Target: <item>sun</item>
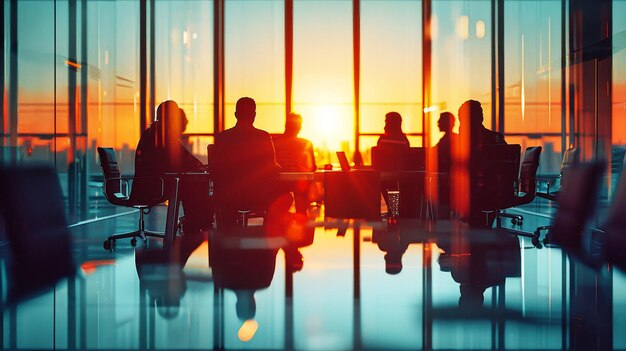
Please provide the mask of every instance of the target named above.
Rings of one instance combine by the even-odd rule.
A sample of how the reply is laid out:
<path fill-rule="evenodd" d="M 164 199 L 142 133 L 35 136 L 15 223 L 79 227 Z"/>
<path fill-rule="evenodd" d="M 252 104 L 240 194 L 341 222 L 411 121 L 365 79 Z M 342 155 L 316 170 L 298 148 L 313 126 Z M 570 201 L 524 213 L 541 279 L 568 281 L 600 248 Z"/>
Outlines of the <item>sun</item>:
<path fill-rule="evenodd" d="M 316 105 L 310 107 L 305 115 L 305 121 L 303 126 L 302 135 L 310 140 L 317 145 L 325 145 L 331 150 L 341 150 L 341 144 L 352 140 L 352 133 L 348 123 L 351 119 L 350 110 L 338 105 Z"/>

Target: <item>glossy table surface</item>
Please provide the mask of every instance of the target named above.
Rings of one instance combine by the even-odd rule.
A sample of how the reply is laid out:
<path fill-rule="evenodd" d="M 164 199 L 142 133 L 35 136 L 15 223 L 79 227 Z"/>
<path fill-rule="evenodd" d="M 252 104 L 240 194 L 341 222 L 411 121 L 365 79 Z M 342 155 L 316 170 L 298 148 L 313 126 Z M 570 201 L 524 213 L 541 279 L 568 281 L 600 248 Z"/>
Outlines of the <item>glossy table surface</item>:
<path fill-rule="evenodd" d="M 294 349 L 310 350 L 387 349 L 626 349 L 626 275 L 607 266 L 595 271 L 553 247 L 535 248 L 529 241 L 498 230 L 474 230 L 453 221 L 428 222 L 402 219 L 395 223 L 329 219 L 313 212 L 311 218 L 291 217 L 280 233 L 265 233 L 255 225 L 243 232 L 211 232 L 199 237 L 177 237 L 172 252 L 161 250 L 157 239 L 144 247 L 131 248 L 127 243 L 119 242 L 115 253 L 104 252 L 98 244 L 108 231 L 136 226 L 135 217 L 74 231 L 78 273 L 35 298 L 10 306 L 4 305 L 3 342 L 6 349 Z M 163 226 L 164 208 L 152 218 L 147 226 Z"/>

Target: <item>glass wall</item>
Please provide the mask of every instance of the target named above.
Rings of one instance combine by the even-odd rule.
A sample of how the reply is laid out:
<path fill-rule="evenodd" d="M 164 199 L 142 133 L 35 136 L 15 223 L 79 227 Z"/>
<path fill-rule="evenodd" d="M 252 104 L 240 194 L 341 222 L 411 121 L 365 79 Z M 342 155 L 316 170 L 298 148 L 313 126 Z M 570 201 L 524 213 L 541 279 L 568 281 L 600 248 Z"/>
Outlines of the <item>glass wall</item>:
<path fill-rule="evenodd" d="M 225 128 L 233 127 L 236 121 L 234 114 L 236 101 L 240 98 L 246 96 L 254 98 L 257 105 L 257 116 L 255 122 L 256 127 L 272 133 L 279 133 L 283 131 L 285 112 L 285 97 L 284 4 L 282 0 L 248 0 L 244 1 L 227 1 L 225 11 Z"/>
<path fill-rule="evenodd" d="M 505 31 L 504 38 L 505 108 L 504 130 L 508 141 L 520 144 L 523 149 L 529 146 L 543 146 L 539 172 L 558 172 L 561 159 L 561 133 L 563 129 L 561 87 L 562 76 L 561 69 L 561 1 L 520 1 L 505 1 L 504 15 Z"/>
<path fill-rule="evenodd" d="M 346 0 L 329 1 L 319 0 L 294 0 L 294 37 L 293 60 L 293 110 L 302 115 L 304 120 L 301 135 L 312 141 L 318 153 L 316 162 L 320 165 L 331 162 L 329 151 L 344 150 L 349 154 L 354 148 L 354 105 L 352 14 L 352 1 Z"/>
<path fill-rule="evenodd" d="M 360 132 L 366 135 L 383 133 L 385 114 L 391 111 L 398 111 L 403 116 L 403 131 L 408 134 L 412 146 L 422 146 L 422 49 L 421 45 L 422 35 L 421 18 L 422 14 L 421 1 L 400 1 L 363 0 L 361 4 L 360 101 Z M 367 153 L 376 143 L 378 136 L 360 138 L 361 151 L 364 153 L 366 164 L 368 159 Z"/>
<path fill-rule="evenodd" d="M 565 129 L 562 92 L 562 0 L 504 1 L 502 53 L 504 57 L 504 116 L 493 116 L 492 59 L 494 55 L 492 12 L 493 1 L 473 0 L 432 0 L 432 106 L 422 106 L 422 34 L 422 0 L 360 0 L 360 88 L 360 148 L 368 162 L 368 151 L 383 130 L 385 112 L 398 111 L 403 115 L 403 126 L 413 146 L 434 145 L 441 136 L 436 124 L 439 113 L 447 110 L 456 115 L 463 100 L 478 99 L 483 105 L 485 127 L 492 127 L 492 120 L 500 121 L 509 143 L 543 146 L 540 173 L 558 172 Z M 4 2 L 4 111 L 0 136 L 3 162 L 24 163 L 42 161 L 56 164 L 71 211 L 79 218 L 92 218 L 105 207 L 98 185 L 100 173 L 95 150 L 98 145 L 116 148 L 123 173 L 133 174 L 134 148 L 140 136 L 140 5 L 131 1 L 56 0 Z M 286 105 L 285 46 L 285 0 L 224 0 L 224 82 L 225 116 L 214 116 L 214 6 L 214 0 L 155 1 L 153 10 L 149 1 L 146 12 L 148 120 L 152 120 L 155 106 L 164 99 L 176 100 L 187 113 L 190 149 L 203 160 L 214 133 L 214 119 L 224 117 L 226 129 L 234 125 L 234 104 L 242 95 L 255 98 L 258 105 L 257 126 L 272 133 L 282 133 Z M 332 150 L 354 151 L 355 139 L 353 0 L 293 0 L 293 110 L 305 117 L 301 136 L 310 139 L 317 148 L 317 165 L 334 162 Z M 616 39 L 613 78 L 613 150 L 623 151 L 626 138 L 620 123 L 626 116 L 622 89 L 624 52 L 619 39 L 625 30 L 621 17 L 624 1 L 615 0 L 613 35 Z M 423 136 L 422 112 L 425 107 L 432 113 L 427 141 Z"/>
<path fill-rule="evenodd" d="M 214 88 L 213 81 L 214 67 L 213 46 L 214 42 L 213 31 L 213 1 L 208 0 L 198 1 L 194 0 L 177 2 L 158 0 L 155 5 L 155 39 L 154 46 L 155 54 L 153 58 L 155 67 L 154 80 L 154 109 L 164 100 L 174 100 L 185 112 L 189 123 L 185 132 L 189 137 L 188 146 L 193 153 L 206 162 L 207 144 L 212 143 L 213 126 L 213 100 Z M 151 110 L 150 121 L 154 116 L 155 111 Z"/>
<path fill-rule="evenodd" d="M 439 113 L 446 111 L 453 113 L 457 119 L 453 132 L 458 133 L 458 109 L 464 101 L 471 99 L 480 101 L 484 112 L 484 124 L 486 128 L 491 128 L 491 78 L 491 57 L 492 53 L 490 39 L 492 31 L 491 16 L 491 3 L 487 1 L 442 1 L 434 0 L 432 6 L 432 20 L 431 24 L 432 38 L 432 106 L 427 106 L 432 115 L 430 128 L 433 132 L 427 146 L 435 145 L 442 135 L 437 128 Z"/>

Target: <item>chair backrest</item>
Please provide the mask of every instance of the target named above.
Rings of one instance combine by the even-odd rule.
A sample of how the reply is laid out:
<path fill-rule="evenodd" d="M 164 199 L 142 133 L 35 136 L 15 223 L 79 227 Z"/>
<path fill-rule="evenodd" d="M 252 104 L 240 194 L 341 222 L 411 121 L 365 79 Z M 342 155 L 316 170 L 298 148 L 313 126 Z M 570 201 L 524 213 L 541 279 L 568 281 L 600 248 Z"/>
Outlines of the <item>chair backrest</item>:
<path fill-rule="evenodd" d="M 392 146 L 375 146 L 371 148 L 372 166 L 375 170 L 386 171 L 392 171 L 405 170 L 407 166 L 408 148 L 403 148 Z"/>
<path fill-rule="evenodd" d="M 120 178 L 121 174 L 115 150 L 112 148 L 102 147 L 98 147 L 97 150 L 102 171 L 105 181 Z M 122 181 L 110 181 L 103 187 L 103 191 L 108 199 L 116 198 L 114 194 L 122 192 Z"/>
<path fill-rule="evenodd" d="M 550 233 L 552 240 L 556 243 L 569 248 L 577 247 L 580 243 L 582 233 L 586 226 L 589 219 L 595 212 L 598 188 L 605 165 L 601 162 L 592 162 L 590 163 L 577 163 L 568 168 L 567 176 L 568 180 L 563 186 L 557 200 L 558 204 L 558 209 L 553 222 L 553 227 Z"/>
<path fill-rule="evenodd" d="M 100 164 L 102 169 L 103 175 L 105 179 L 120 178 L 121 172 L 115 150 L 112 148 L 108 148 L 98 147 L 97 150 L 99 156 Z"/>
<path fill-rule="evenodd" d="M 502 145 L 499 144 L 495 145 L 484 145 L 479 150 L 480 154 L 480 158 L 472 172 L 472 191 L 477 193 L 472 194 L 472 198 L 479 198 L 480 208 L 484 210 L 494 210 L 506 208 L 513 206 L 516 202 L 517 198 L 520 164 L 521 147 L 517 144 Z"/>
<path fill-rule="evenodd" d="M 573 147 L 568 149 L 564 152 L 562 162 L 560 168 L 560 174 L 561 180 L 560 178 L 561 187 L 564 185 L 567 179 L 567 173 L 570 168 L 575 165 L 579 163 L 580 159 L 580 153 L 578 149 Z"/>
<path fill-rule="evenodd" d="M 519 191 L 525 194 L 518 199 L 518 205 L 532 202 L 536 195 L 537 186 L 536 185 L 536 176 L 539 165 L 539 160 L 542 149 L 541 145 L 536 147 L 527 147 L 520 169 Z"/>
<path fill-rule="evenodd" d="M 18 300 L 53 285 L 58 279 L 73 274 L 75 269 L 72 257 L 72 245 L 66 222 L 62 190 L 55 169 L 46 165 L 24 167 L 0 168 L 0 213 L 4 219 L 11 256 L 7 266 L 9 282 L 9 300 Z"/>

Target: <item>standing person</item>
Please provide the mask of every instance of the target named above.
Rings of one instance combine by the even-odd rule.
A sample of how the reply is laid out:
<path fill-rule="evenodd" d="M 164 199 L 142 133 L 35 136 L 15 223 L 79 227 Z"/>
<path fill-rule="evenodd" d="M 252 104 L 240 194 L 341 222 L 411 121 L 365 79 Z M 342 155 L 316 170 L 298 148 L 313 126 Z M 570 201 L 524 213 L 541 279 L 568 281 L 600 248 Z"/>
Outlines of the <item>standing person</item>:
<path fill-rule="evenodd" d="M 268 132 L 253 127 L 256 116 L 256 103 L 252 98 L 242 97 L 237 101 L 235 115 L 237 122 L 235 126 L 218 134 L 215 139 L 215 161 L 212 165 L 215 176 L 215 196 L 228 220 L 238 209 L 255 210 L 267 210 L 267 216 L 270 226 L 278 223 L 287 212 L 293 200 L 291 195 L 281 190 L 276 183 L 276 178 L 281 168 L 277 163 L 272 139 Z"/>
<path fill-rule="evenodd" d="M 317 168 L 312 143 L 305 139 L 297 137 L 302 128 L 302 117 L 298 114 L 292 112 L 287 115 L 285 125 L 285 130 L 283 134 L 275 137 L 273 139 L 276 150 L 276 158 L 283 171 L 302 172 L 314 172 Z M 295 185 L 294 196 L 295 194 L 295 204 L 297 213 L 306 213 L 307 206 L 310 199 L 310 194 L 312 187 L 312 182 L 308 181 L 298 181 Z"/>
<path fill-rule="evenodd" d="M 161 201 L 165 201 L 173 189 L 173 185 L 165 173 L 201 172 L 205 169 L 204 165 L 182 144 L 181 139 L 188 123 L 185 113 L 178 106 L 176 102 L 169 100 L 158 105 L 155 121 L 142 134 L 136 149 L 135 164 L 135 182 L 132 189 L 131 197 L 141 199 L 154 198 L 156 192 L 162 195 Z M 186 234 L 194 234 L 209 228 L 212 222 L 213 214 L 209 199 L 208 180 L 204 178 L 192 177 L 183 177 L 179 188 L 179 192 L 185 215 L 184 230 Z M 154 181 L 159 178 L 163 179 L 163 192 L 158 191 L 162 180 Z"/>

